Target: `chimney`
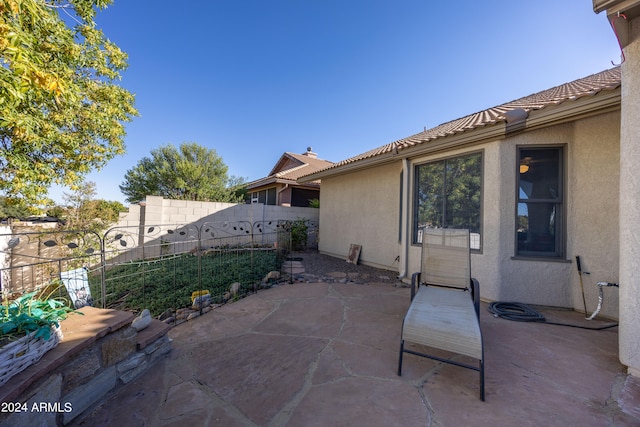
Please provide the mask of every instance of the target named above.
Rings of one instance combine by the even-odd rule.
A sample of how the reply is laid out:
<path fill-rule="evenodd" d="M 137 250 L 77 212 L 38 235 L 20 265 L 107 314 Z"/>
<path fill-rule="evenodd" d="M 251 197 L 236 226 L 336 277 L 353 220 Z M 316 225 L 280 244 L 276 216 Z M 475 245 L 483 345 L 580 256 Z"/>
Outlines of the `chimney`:
<path fill-rule="evenodd" d="M 307 151 L 306 152 L 301 155 L 303 155 L 307 156 L 311 158 L 317 158 L 317 153 L 315 153 L 312 151 L 312 147 L 307 147 Z"/>

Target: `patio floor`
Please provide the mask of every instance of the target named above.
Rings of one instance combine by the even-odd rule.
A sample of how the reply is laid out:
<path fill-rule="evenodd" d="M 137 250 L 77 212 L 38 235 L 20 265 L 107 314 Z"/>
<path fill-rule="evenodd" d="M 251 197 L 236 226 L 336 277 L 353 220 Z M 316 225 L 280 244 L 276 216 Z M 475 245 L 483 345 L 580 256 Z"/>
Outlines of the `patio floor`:
<path fill-rule="evenodd" d="M 492 317 L 484 303 L 481 308 L 481 323 L 485 342 L 486 376 L 486 402 L 479 401 L 477 372 L 405 354 L 402 377 L 396 375 L 402 318 L 409 305 L 409 289 L 386 283 L 353 284 L 320 282 L 277 286 L 224 306 L 169 331 L 174 350 L 138 379 L 128 384 L 89 415 L 76 420 L 74 425 L 91 426 L 372 426 L 494 426 L 503 425 L 534 426 L 640 426 L 640 380 L 627 376 L 617 357 L 617 328 L 596 331 L 535 323 L 514 322 Z M 597 326 L 598 321 L 586 322 L 581 314 L 570 310 L 541 310 L 550 320 Z"/>

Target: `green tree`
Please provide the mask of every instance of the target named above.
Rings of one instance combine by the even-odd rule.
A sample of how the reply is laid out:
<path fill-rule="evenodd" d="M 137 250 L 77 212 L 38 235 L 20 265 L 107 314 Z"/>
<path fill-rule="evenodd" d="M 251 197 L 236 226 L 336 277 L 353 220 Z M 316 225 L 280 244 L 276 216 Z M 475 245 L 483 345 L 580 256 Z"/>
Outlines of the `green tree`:
<path fill-rule="evenodd" d="M 100 218 L 110 225 L 118 221 L 120 213 L 128 210 L 121 202 L 117 201 L 109 201 L 101 199 L 96 200 L 92 200 L 89 205 L 93 212 L 95 218 Z"/>
<path fill-rule="evenodd" d="M 95 198 L 96 192 L 96 184 L 90 181 L 89 182 L 85 182 L 70 193 L 63 193 L 63 199 L 68 209 L 67 220 L 68 220 L 67 224 L 72 228 L 84 228 L 86 220 L 81 221 L 81 217 L 83 209 L 89 202 Z"/>
<path fill-rule="evenodd" d="M 29 216 L 29 211 L 23 207 L 15 205 L 11 201 L 4 197 L 0 197 L 0 219 L 10 218 L 15 219 L 25 218 L 25 217 Z"/>
<path fill-rule="evenodd" d="M 53 184 L 61 184 L 75 189 L 89 171 L 100 168 L 115 156 L 124 153 L 124 124 L 137 115 L 132 94 L 116 84 L 127 65 L 127 56 L 98 29 L 94 21 L 96 12 L 111 4 L 113 0 L 1 0 L 0 5 L 0 192 L 23 204 L 41 205 L 47 202 L 47 190 Z"/>
<path fill-rule="evenodd" d="M 208 149 L 196 143 L 182 143 L 178 149 L 172 145 L 166 145 L 151 151 L 151 157 L 143 157 L 135 167 L 127 171 L 124 182 L 120 186 L 121 192 L 125 195 L 128 202 L 134 203 L 143 200 L 147 195 L 160 196 L 171 199 L 228 202 L 238 202 L 242 200 L 242 179 L 227 176 L 228 168 L 214 149 Z"/>
<path fill-rule="evenodd" d="M 99 233 L 107 229 L 108 227 L 117 222 L 120 212 L 127 211 L 122 203 L 115 201 L 108 201 L 100 199 L 94 199 L 96 194 L 96 185 L 93 181 L 85 182 L 72 192 L 63 194 L 64 201 L 66 205 L 66 209 L 58 207 L 49 211 L 52 215 L 66 220 L 65 229 L 88 230 Z"/>

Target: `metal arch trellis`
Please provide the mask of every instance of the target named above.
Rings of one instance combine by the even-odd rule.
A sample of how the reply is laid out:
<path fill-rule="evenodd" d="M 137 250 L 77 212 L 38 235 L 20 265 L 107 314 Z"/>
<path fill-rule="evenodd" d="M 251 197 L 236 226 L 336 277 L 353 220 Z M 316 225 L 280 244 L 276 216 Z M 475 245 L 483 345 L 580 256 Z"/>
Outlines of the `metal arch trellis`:
<path fill-rule="evenodd" d="M 0 288 L 5 292 L 16 293 L 16 291 L 26 292 L 59 277 L 54 274 L 65 268 L 76 268 L 88 263 L 100 264 L 103 252 L 101 238 L 98 233 L 88 230 L 69 230 L 62 232 L 58 230 L 52 231 L 40 230 L 42 231 L 19 231 L 8 234 L 0 234 Z M 21 285 L 15 287 L 15 282 L 20 279 Z M 28 276 L 23 273 L 28 270 Z"/>

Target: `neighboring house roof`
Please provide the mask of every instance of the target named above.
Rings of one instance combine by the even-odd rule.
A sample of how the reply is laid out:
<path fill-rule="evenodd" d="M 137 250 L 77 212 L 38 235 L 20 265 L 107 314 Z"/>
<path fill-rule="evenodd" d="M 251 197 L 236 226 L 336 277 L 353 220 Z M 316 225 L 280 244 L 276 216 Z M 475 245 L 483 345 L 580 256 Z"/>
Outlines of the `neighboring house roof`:
<path fill-rule="evenodd" d="M 629 17 L 633 17 L 638 16 L 640 5 L 640 1 L 636 0 L 593 0 L 593 9 L 595 13 L 599 13 L 607 9 L 607 14 L 609 15 L 617 13 L 623 13 Z"/>
<path fill-rule="evenodd" d="M 621 76 L 619 66 L 605 71 L 567 83 L 494 107 L 462 117 L 400 140 L 390 143 L 358 155 L 336 163 L 318 172 L 330 171 L 378 157 L 410 148 L 431 143 L 444 138 L 501 123 L 522 123 L 532 111 L 538 110 L 595 95 L 602 91 L 615 89 L 621 86 Z"/>
<path fill-rule="evenodd" d="M 303 154 L 297 154 L 289 152 L 285 152 L 280 158 L 271 171 L 268 176 L 251 182 L 246 185 L 249 190 L 274 183 L 296 183 L 297 179 L 302 176 L 311 174 L 329 167 L 334 164 L 329 161 L 317 158 L 317 155 L 309 148 L 307 152 Z M 318 184 L 314 180 L 312 184 Z"/>

